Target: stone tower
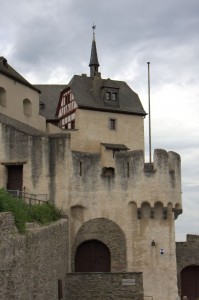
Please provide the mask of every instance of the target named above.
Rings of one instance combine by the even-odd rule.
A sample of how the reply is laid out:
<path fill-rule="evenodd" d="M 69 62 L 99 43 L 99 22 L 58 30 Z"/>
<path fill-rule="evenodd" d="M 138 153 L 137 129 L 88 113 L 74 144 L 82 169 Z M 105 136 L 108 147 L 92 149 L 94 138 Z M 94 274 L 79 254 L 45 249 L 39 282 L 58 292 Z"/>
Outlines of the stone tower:
<path fill-rule="evenodd" d="M 104 79 L 98 71 L 99 65 L 95 37 L 93 32 L 90 63 L 90 75 L 74 75 L 68 85 L 62 87 L 54 117 L 49 109 L 55 101 L 55 86 L 49 87 L 46 94 L 46 86 L 33 87 L 22 78 L 9 65 L 5 66 L 0 62 L 0 132 L 1 142 L 0 181 L 1 187 L 12 186 L 9 177 L 17 168 L 21 179 L 19 188 L 30 194 L 46 194 L 48 200 L 56 204 L 69 218 L 69 258 L 70 272 L 101 272 L 113 274 L 126 273 L 127 278 L 133 272 L 143 272 L 144 296 L 158 300 L 173 300 L 177 298 L 177 284 L 175 246 L 175 220 L 182 211 L 181 198 L 181 179 L 180 158 L 178 154 L 159 149 L 154 150 L 153 163 L 146 163 L 144 153 L 144 125 L 143 120 L 146 115 L 138 95 L 123 81 Z M 12 110 L 13 95 L 17 95 L 15 102 L 18 107 L 17 114 Z M 42 116 L 37 114 L 39 110 L 39 90 L 41 90 L 40 103 L 42 103 Z M 49 98 L 53 93 L 53 99 Z"/>
<path fill-rule="evenodd" d="M 110 272 L 143 272 L 144 295 L 155 300 L 174 300 L 177 296 L 176 261 L 175 252 L 175 220 L 181 211 L 181 179 L 180 158 L 178 154 L 159 149 L 154 152 L 153 163 L 146 163 L 144 155 L 144 134 L 143 117 L 145 113 L 137 94 L 130 89 L 126 83 L 109 79 L 102 79 L 98 69 L 98 60 L 95 39 L 93 38 L 91 50 L 90 69 L 90 77 L 76 75 L 62 93 L 62 100 L 69 92 L 76 106 L 75 116 L 76 132 L 71 132 L 69 172 L 67 176 L 69 183 L 65 184 L 61 190 L 65 190 L 67 200 L 58 202 L 60 206 L 69 212 L 70 220 L 70 255 L 72 272 L 78 271 L 83 272 L 93 271 Z M 63 198 L 60 192 L 59 199 Z"/>

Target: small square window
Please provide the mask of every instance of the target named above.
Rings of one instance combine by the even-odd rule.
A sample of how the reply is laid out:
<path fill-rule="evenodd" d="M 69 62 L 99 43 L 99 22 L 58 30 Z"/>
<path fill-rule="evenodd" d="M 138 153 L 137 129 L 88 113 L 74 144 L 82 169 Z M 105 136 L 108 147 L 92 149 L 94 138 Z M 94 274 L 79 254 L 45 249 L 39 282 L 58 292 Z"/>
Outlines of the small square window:
<path fill-rule="evenodd" d="M 110 100 L 111 98 L 111 93 L 110 92 L 106 92 L 105 97 L 106 95 L 106 100 Z"/>
<path fill-rule="evenodd" d="M 117 100 L 117 93 L 113 92 L 115 93 L 112 93 L 112 100 L 115 101 Z"/>
<path fill-rule="evenodd" d="M 116 130 L 116 119 L 109 119 L 109 128 L 112 130 Z"/>
<path fill-rule="evenodd" d="M 75 129 L 75 120 L 72 120 L 71 123 L 71 129 Z"/>

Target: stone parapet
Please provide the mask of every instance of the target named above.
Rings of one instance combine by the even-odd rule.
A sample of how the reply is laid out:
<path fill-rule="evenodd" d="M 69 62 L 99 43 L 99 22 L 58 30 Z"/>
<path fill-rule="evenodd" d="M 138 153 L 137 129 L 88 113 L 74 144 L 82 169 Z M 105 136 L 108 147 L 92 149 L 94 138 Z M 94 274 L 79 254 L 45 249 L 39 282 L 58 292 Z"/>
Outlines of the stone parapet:
<path fill-rule="evenodd" d="M 142 273 L 135 273 L 131 272 L 127 273 L 125 272 L 123 273 L 75 273 L 67 274 L 66 279 L 66 298 L 72 300 L 94 300 L 92 299 L 101 300 L 131 299 L 138 300 L 144 300 L 143 291 Z"/>

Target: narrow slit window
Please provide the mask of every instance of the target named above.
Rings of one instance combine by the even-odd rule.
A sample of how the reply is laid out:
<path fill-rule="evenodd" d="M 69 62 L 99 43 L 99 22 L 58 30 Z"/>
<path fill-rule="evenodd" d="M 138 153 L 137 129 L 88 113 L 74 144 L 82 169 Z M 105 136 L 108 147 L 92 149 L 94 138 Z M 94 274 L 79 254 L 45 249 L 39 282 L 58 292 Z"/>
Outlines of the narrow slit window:
<path fill-rule="evenodd" d="M 62 280 L 60 279 L 58 279 L 58 298 L 59 300 L 63 299 L 63 289 Z"/>
<path fill-rule="evenodd" d="M 127 177 L 129 177 L 130 170 L 129 165 L 129 161 L 127 164 Z"/>
<path fill-rule="evenodd" d="M 80 162 L 79 165 L 79 175 L 82 176 L 82 162 Z"/>

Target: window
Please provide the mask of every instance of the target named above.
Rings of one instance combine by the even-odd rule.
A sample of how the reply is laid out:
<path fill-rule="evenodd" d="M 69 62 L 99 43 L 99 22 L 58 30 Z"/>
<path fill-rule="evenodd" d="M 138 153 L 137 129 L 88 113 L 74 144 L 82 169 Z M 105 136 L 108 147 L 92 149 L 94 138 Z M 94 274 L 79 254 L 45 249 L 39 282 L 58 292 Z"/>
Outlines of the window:
<path fill-rule="evenodd" d="M 75 129 L 75 120 L 72 120 L 71 123 L 71 129 Z"/>
<path fill-rule="evenodd" d="M 79 165 L 79 175 L 82 176 L 82 162 L 80 162 Z"/>
<path fill-rule="evenodd" d="M 0 87 L 0 105 L 5 106 L 6 106 L 6 92 L 4 88 Z"/>
<path fill-rule="evenodd" d="M 112 100 L 115 101 L 117 100 L 117 93 L 113 92 L 115 93 L 112 93 Z"/>
<path fill-rule="evenodd" d="M 113 118 L 109 119 L 109 128 L 112 130 L 116 130 L 116 119 L 111 119 Z"/>
<path fill-rule="evenodd" d="M 63 287 L 62 280 L 60 279 L 58 279 L 58 298 L 59 300 L 63 299 Z"/>
<path fill-rule="evenodd" d="M 106 167 L 102 168 L 102 176 L 109 177 L 113 177 L 115 174 L 115 169 L 111 167 Z"/>
<path fill-rule="evenodd" d="M 130 169 L 129 162 L 127 162 L 127 177 L 129 177 L 130 173 Z"/>
<path fill-rule="evenodd" d="M 119 90 L 114 88 L 109 88 L 107 87 L 104 91 L 104 104 L 108 106 L 112 106 L 117 107 L 119 106 Z"/>
<path fill-rule="evenodd" d="M 23 102 L 23 106 L 24 114 L 28 116 L 31 116 L 32 112 L 31 101 L 28 99 L 24 99 Z"/>
<path fill-rule="evenodd" d="M 106 98 L 106 100 L 111 100 L 111 93 L 110 92 L 106 92 L 105 96 Z"/>
<path fill-rule="evenodd" d="M 46 105 L 42 102 L 40 102 L 39 106 L 40 104 L 40 110 L 44 110 L 45 106 Z"/>

